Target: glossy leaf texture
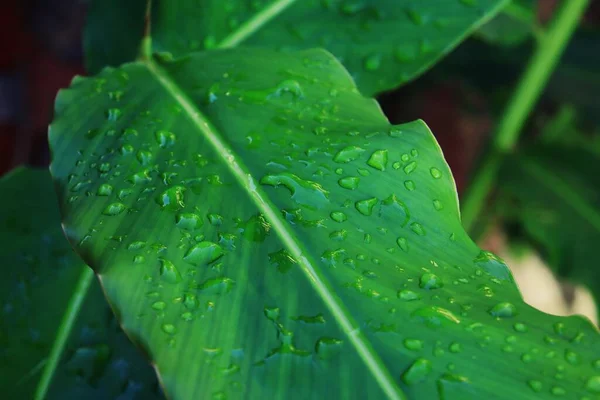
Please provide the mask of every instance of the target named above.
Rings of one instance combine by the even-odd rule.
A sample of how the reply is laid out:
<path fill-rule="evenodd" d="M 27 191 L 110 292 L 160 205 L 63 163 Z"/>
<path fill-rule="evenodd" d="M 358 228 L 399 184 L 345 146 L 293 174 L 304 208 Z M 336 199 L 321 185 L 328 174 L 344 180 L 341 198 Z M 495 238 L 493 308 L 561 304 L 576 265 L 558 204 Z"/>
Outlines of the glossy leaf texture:
<path fill-rule="evenodd" d="M 502 0 L 447 0 L 440 2 L 408 0 L 364 0 L 358 1 L 320 0 L 152 0 L 151 34 L 153 50 L 159 52 L 168 52 L 177 57 L 199 50 L 240 45 L 266 47 L 284 50 L 306 49 L 324 47 L 335 55 L 351 73 L 363 94 L 370 95 L 392 89 L 416 77 L 453 48 L 467 35 L 493 16 L 508 1 Z M 96 38 L 100 48 L 93 44 L 87 46 L 88 64 L 91 72 L 96 73 L 105 65 L 116 65 L 136 58 L 137 52 L 131 52 L 125 58 L 118 37 L 129 38 L 143 34 L 137 24 L 142 21 L 146 11 L 142 4 L 136 4 L 135 24 L 130 28 L 110 23 L 114 19 L 121 20 L 122 8 L 119 2 L 106 3 L 100 0 L 95 2 L 88 20 L 93 23 L 87 27 L 86 38 Z M 104 51 L 108 43 L 111 47 L 113 55 Z M 116 40 L 106 40 L 106 35 Z"/>
<path fill-rule="evenodd" d="M 153 60 L 105 70 L 94 78 L 79 78 L 57 96 L 56 118 L 49 131 L 54 158 L 51 168 L 59 193 L 65 230 L 76 250 L 96 271 L 125 329 L 151 356 L 167 392 L 174 399 L 216 398 L 305 398 L 526 399 L 554 398 L 557 393 L 573 398 L 596 398 L 600 390 L 600 350 L 597 331 L 586 319 L 551 317 L 524 304 L 506 266 L 492 254 L 480 251 L 461 228 L 454 180 L 430 131 L 422 121 L 392 127 L 375 101 L 361 96 L 350 77 L 334 57 L 320 49 L 287 54 L 265 50 L 239 49 L 198 53 L 176 61 Z"/>
<path fill-rule="evenodd" d="M 587 286 L 592 292 L 597 302 L 600 294 L 600 278 L 595 264 L 597 259 L 597 245 L 600 240 L 600 214 L 598 210 L 600 203 L 600 178 L 597 172 L 600 168 L 599 153 L 591 152 L 589 144 L 586 149 L 578 143 L 572 145 L 556 144 L 531 146 L 506 161 L 500 178 L 502 205 L 501 211 L 506 220 L 518 223 L 523 229 L 526 236 L 541 248 L 550 265 L 558 275 L 567 280 Z"/>
<path fill-rule="evenodd" d="M 0 389 L 5 399 L 32 399 L 65 311 L 83 268 L 87 268 L 73 252 L 61 229 L 57 200 L 48 171 L 21 168 L 0 179 L 0 192 L 2 196 L 0 211 L 0 239 L 3 244 L 0 253 L 0 266 L 3 278 L 0 282 L 0 301 L 2 305 L 0 321 Z M 161 399 L 160 391 L 152 369 L 121 331 L 103 297 L 99 286 L 95 282 L 90 289 L 47 393 L 47 399 Z"/>

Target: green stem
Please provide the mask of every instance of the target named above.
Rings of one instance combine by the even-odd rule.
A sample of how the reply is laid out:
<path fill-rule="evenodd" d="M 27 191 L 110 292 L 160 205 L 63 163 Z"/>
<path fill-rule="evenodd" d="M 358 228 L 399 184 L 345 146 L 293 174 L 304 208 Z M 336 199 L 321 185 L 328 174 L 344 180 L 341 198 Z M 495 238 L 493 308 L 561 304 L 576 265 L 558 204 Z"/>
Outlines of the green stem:
<path fill-rule="evenodd" d="M 492 155 L 487 157 L 474 176 L 472 182 L 463 202 L 462 211 L 462 219 L 464 227 L 468 232 L 472 228 L 476 218 L 481 210 L 492 187 L 504 154 L 512 151 L 516 143 L 527 118 L 540 96 L 565 49 L 568 42 L 575 30 L 590 0 L 564 0 L 555 16 L 546 33 L 540 40 L 536 51 L 529 63 L 509 104 L 500 122 L 492 144 Z"/>
<path fill-rule="evenodd" d="M 266 7 L 240 26 L 237 30 L 233 32 L 222 40 L 216 47 L 219 48 L 230 48 L 236 46 L 263 26 L 272 19 L 283 11 L 297 0 L 277 0 Z"/>
<path fill-rule="evenodd" d="M 152 0 L 147 0 L 146 7 L 144 29 L 144 35 L 141 42 L 139 52 L 139 59 L 146 60 L 151 59 L 152 53 L 151 21 Z"/>
<path fill-rule="evenodd" d="M 75 290 L 70 300 L 62 321 L 60 325 L 49 356 L 45 364 L 42 376 L 37 386 L 34 398 L 36 400 L 43 400 L 46 395 L 53 376 L 64 349 L 67 340 L 71 332 L 94 275 L 90 267 L 84 266 Z"/>

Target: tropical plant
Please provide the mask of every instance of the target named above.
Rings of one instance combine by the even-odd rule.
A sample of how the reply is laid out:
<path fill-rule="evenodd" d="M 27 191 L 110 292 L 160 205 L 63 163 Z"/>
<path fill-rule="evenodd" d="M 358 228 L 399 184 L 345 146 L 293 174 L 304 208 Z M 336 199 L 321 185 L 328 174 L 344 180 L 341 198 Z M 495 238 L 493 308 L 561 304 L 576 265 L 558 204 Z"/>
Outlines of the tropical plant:
<path fill-rule="evenodd" d="M 462 227 L 472 228 L 502 164 L 522 169 L 501 168 L 506 200 L 536 204 L 519 185 L 547 184 L 550 193 L 540 197 L 547 207 L 575 207 L 586 232 L 597 232 L 597 197 L 570 171 L 587 164 L 552 165 L 558 171 L 548 177 L 544 161 L 554 153 L 537 148 L 506 157 L 587 5 L 585 0 L 566 0 L 549 28 L 523 28 L 520 38 L 535 32 L 539 45 L 499 126 L 491 152 L 471 184 L 461 219 L 455 182 L 432 133 L 423 120 L 391 125 L 372 96 L 412 80 L 507 4 L 499 0 L 406 1 L 130 1 L 125 5 L 113 0 L 92 2 L 86 34 L 87 63 L 92 77 L 78 77 L 58 95 L 49 137 L 53 158 L 50 169 L 58 204 L 47 172 L 19 168 L 0 181 L 4 198 L 0 212 L 2 242 L 11 244 L 0 256 L 7 278 L 3 280 L 2 387 L 12 398 L 248 398 L 536 399 L 557 397 L 591 399 L 600 396 L 600 344 L 596 327 L 581 316 L 556 317 L 525 304 L 506 264 L 494 254 L 480 249 Z M 568 240 L 583 230 L 550 234 L 543 218 L 516 216 L 557 257 L 575 247 Z M 521 1 L 477 34 L 493 42 L 507 22 L 530 4 Z M 147 356 L 159 379 L 127 341 L 123 332 Z M 594 274 L 574 265 L 572 275 L 591 280 Z M 564 183 L 580 188 L 581 195 L 565 195 Z M 108 310 L 98 288 L 102 289 L 115 316 Z M 521 180 L 524 170 L 533 182 Z"/>

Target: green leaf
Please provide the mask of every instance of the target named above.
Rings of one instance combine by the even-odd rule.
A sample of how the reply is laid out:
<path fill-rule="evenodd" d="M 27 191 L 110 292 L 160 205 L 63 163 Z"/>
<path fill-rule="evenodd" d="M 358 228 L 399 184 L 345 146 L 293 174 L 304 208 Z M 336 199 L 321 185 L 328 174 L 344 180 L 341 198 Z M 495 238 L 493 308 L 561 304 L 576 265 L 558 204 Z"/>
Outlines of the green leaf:
<path fill-rule="evenodd" d="M 86 69 L 94 73 L 106 65 L 118 65 L 125 61 L 132 59 L 139 51 L 140 44 L 144 35 L 146 0 L 103 0 L 99 1 L 90 1 L 88 6 L 86 23 L 83 34 Z"/>
<path fill-rule="evenodd" d="M 0 191 L 3 195 L 0 211 L 0 240 L 3 245 L 0 257 L 3 278 L 0 282 L 0 301 L 2 308 L 0 322 L 0 389 L 6 399 L 31 399 L 47 392 L 47 399 L 158 399 L 156 379 L 152 370 L 120 330 L 96 283 L 92 284 L 87 297 L 85 293 L 93 276 L 73 252 L 61 229 L 58 208 L 51 179 L 47 171 L 20 168 L 0 179 Z M 59 329 L 67 340 L 63 352 L 51 353 L 61 339 Z M 62 317 L 68 307 L 73 311 L 72 320 Z M 78 303 L 82 310 L 77 318 Z M 44 381 L 46 371 L 50 380 Z"/>
<path fill-rule="evenodd" d="M 151 35 L 154 52 L 170 52 L 175 58 L 197 50 L 238 46 L 257 46 L 288 50 L 324 47 L 338 57 L 351 73 L 363 94 L 370 95 L 394 88 L 418 76 L 451 50 L 466 36 L 494 15 L 508 1 L 504 0 L 452 0 L 441 2 L 402 0 L 362 0 L 358 1 L 322 0 L 307 0 L 231 1 L 225 6 L 221 0 L 154 0 L 152 4 Z M 110 23 L 115 17 L 119 21 L 124 20 L 121 2 L 109 2 L 97 0 L 91 11 L 86 36 L 110 39 L 98 42 L 102 48 L 97 50 L 95 43 L 88 43 L 86 52 L 91 72 L 96 73 L 105 65 L 116 65 L 136 58 L 137 52 L 124 53 L 118 37 L 130 38 L 129 34 L 139 35 L 140 30 L 137 24 L 142 20 L 145 11 L 141 5 L 137 6 L 137 16 L 131 17 L 135 24 L 130 28 Z M 111 45 L 114 53 L 106 55 L 105 49 Z"/>
<path fill-rule="evenodd" d="M 537 25 L 537 1 L 533 0 L 513 0 L 505 7 L 491 20 L 482 26 L 475 32 L 475 36 L 489 43 L 508 47 L 520 44 L 529 39 L 532 35 L 537 34 L 540 29 Z"/>
<path fill-rule="evenodd" d="M 597 257 L 597 246 L 600 239 L 600 177 L 597 172 L 600 168 L 600 156 L 578 145 L 572 146 L 561 144 L 531 146 L 508 160 L 505 164 L 499 181 L 504 199 L 510 201 L 511 207 L 505 208 L 504 213 L 508 219 L 520 223 L 528 237 L 541 247 L 551 266 L 558 275 L 573 282 L 580 283 L 590 288 L 597 302 L 600 294 L 600 282 L 595 264 Z"/>
<path fill-rule="evenodd" d="M 557 392 L 572 398 L 597 395 L 600 376 L 600 350 L 597 331 L 586 319 L 548 316 L 524 304 L 507 267 L 496 257 L 477 248 L 461 228 L 454 180 L 430 131 L 422 121 L 392 127 L 375 101 L 362 97 L 341 65 L 328 53 L 318 50 L 287 54 L 264 50 L 239 49 L 195 54 L 176 61 L 147 61 L 105 70 L 95 78 L 80 78 L 58 95 L 50 137 L 54 158 L 51 168 L 59 193 L 65 231 L 76 250 L 96 271 L 126 331 L 150 353 L 167 393 L 174 399 L 210 398 L 352 398 L 479 399 L 483 398 L 528 399 L 554 398 Z"/>

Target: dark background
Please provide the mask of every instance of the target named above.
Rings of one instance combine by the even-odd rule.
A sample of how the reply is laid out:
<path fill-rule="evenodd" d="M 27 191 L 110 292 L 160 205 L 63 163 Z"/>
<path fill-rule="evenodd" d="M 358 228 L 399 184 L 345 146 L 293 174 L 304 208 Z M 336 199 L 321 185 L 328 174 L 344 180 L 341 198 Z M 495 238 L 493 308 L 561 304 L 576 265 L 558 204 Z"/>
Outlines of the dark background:
<path fill-rule="evenodd" d="M 74 74 L 85 74 L 82 57 L 82 30 L 85 23 L 87 0 L 1 0 L 0 5 L 0 175 L 20 164 L 44 166 L 50 162 L 46 136 L 48 124 L 52 121 L 53 102 L 58 89 L 68 86 Z M 413 82 L 396 91 L 380 96 L 381 105 L 393 124 L 423 118 L 436 134 L 454 174 L 460 193 L 464 190 L 471 171 L 483 153 L 487 139 L 533 49 L 531 40 L 515 47 L 499 48 L 472 37 L 433 69 Z M 591 84 L 588 75 L 583 81 L 580 72 L 600 67 L 600 2 L 594 1 L 590 7 L 580 30 L 570 45 L 561 65 L 554 76 L 526 129 L 527 135 L 534 135 L 564 104 L 564 99 L 575 103 L 583 128 L 597 126 L 600 107 L 597 95 L 600 90 L 600 73 L 596 73 Z M 550 18 L 558 1 L 552 0 L 539 0 L 538 5 L 538 18 L 542 24 Z"/>

